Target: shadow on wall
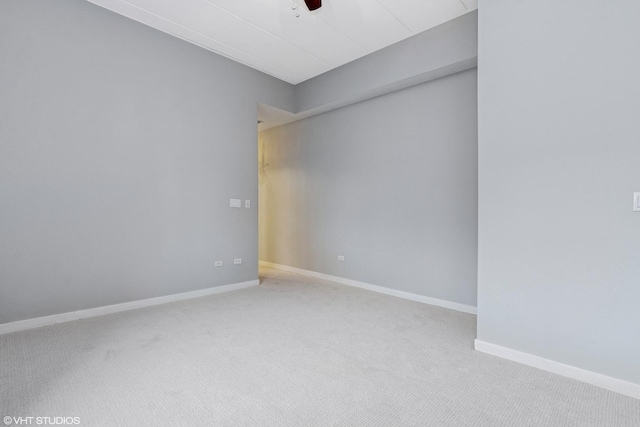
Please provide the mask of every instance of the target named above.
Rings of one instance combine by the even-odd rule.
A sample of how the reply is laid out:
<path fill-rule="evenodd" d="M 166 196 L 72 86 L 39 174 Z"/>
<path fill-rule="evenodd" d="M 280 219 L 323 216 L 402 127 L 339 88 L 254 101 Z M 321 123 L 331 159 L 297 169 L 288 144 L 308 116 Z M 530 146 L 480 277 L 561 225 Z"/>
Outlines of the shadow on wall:
<path fill-rule="evenodd" d="M 272 190 L 272 184 L 268 176 L 267 171 L 269 164 L 265 159 L 266 149 L 266 145 L 267 139 L 263 138 L 260 142 L 259 151 L 259 160 L 258 165 L 259 179 L 259 183 L 260 187 L 266 184 L 267 189 L 270 193 Z"/>
<path fill-rule="evenodd" d="M 270 165 L 267 161 L 268 156 L 266 152 L 269 139 L 259 134 L 258 155 L 258 177 L 259 181 L 258 190 L 258 242 L 259 260 L 266 260 L 267 249 L 274 236 L 274 229 L 270 224 L 272 223 L 267 199 L 273 197 L 273 185 L 269 176 Z"/>

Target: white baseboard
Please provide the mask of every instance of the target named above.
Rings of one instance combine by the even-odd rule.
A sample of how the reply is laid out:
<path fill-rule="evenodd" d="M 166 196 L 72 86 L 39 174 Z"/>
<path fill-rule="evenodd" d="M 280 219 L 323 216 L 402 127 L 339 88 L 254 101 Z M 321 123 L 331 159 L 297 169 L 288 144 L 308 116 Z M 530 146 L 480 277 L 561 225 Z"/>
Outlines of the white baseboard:
<path fill-rule="evenodd" d="M 533 367 L 566 377 L 587 383 L 612 391 L 632 397 L 640 399 L 640 385 L 579 368 L 508 348 L 476 339 L 474 343 L 475 350 Z"/>
<path fill-rule="evenodd" d="M 312 277 L 345 285 L 361 288 L 380 293 L 441 307 L 475 315 L 477 311 L 476 307 L 420 295 L 371 284 L 311 271 L 264 261 L 259 261 L 261 266 L 269 267 Z"/>
<path fill-rule="evenodd" d="M 88 318 L 162 304 L 205 296 L 236 290 L 260 285 L 258 280 L 248 281 L 193 291 L 157 297 L 88 309 L 42 317 L 0 324 L 0 335 L 24 330 L 37 328 L 70 321 Z"/>

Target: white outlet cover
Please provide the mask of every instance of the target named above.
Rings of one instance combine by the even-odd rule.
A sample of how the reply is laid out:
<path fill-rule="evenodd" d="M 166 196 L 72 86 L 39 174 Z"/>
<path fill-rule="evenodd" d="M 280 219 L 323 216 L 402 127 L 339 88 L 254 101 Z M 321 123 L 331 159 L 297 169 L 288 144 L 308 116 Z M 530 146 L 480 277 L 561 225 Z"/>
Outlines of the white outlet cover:
<path fill-rule="evenodd" d="M 345 257 L 341 255 L 338 256 L 338 261 L 342 261 L 341 262 L 345 261 Z"/>
<path fill-rule="evenodd" d="M 218 267 L 222 267 L 223 265 L 223 261 L 215 261 L 215 266 Z"/>
<path fill-rule="evenodd" d="M 250 200 L 245 200 L 245 208 L 249 208 L 251 207 L 251 203 Z"/>
<path fill-rule="evenodd" d="M 241 206 L 241 199 L 230 199 L 230 207 L 235 208 L 240 208 Z"/>
<path fill-rule="evenodd" d="M 234 264 L 239 265 L 237 264 L 242 264 L 242 260 L 241 258 L 238 258 L 234 259 Z"/>
<path fill-rule="evenodd" d="M 640 192 L 636 192 L 635 194 L 634 192 L 634 201 L 633 210 L 636 211 L 640 211 Z"/>

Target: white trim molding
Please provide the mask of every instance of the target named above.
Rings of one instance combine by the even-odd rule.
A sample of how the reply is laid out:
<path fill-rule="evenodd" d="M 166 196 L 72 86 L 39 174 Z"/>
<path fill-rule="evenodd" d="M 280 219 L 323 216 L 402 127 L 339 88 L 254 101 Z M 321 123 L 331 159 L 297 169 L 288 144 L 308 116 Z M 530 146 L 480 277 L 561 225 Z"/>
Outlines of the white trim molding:
<path fill-rule="evenodd" d="M 636 384 L 572 366 L 508 348 L 476 339 L 474 343 L 474 347 L 477 351 L 506 359 L 566 377 L 587 383 L 615 392 L 639 399 L 640 399 L 640 384 Z"/>
<path fill-rule="evenodd" d="M 339 277 L 316 272 L 264 261 L 258 261 L 261 266 L 278 269 L 336 283 L 368 290 L 375 292 L 410 300 L 475 315 L 477 311 L 476 307 L 420 295 L 398 290 Z"/>
<path fill-rule="evenodd" d="M 259 285 L 259 280 L 252 280 L 233 284 L 225 285 L 176 294 L 169 295 L 105 306 L 41 317 L 1 324 L 0 325 L 0 335 L 25 330 L 31 329 L 82 319 L 94 317 L 146 307 L 153 306 L 211 295 L 257 286 Z"/>

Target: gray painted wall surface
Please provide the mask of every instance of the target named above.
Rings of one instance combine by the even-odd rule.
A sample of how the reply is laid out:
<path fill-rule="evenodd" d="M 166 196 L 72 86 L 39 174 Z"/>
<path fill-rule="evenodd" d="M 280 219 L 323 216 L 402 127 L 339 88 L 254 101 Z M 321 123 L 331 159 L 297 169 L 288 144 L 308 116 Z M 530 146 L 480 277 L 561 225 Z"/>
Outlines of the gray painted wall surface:
<path fill-rule="evenodd" d="M 479 21 L 479 261 L 478 339 L 640 384 L 640 213 L 632 212 L 632 193 L 640 191 L 640 31 L 640 3 L 623 0 L 608 2 L 500 0 L 481 3 Z"/>
<path fill-rule="evenodd" d="M 388 86 L 393 90 L 427 81 L 439 77 L 468 69 L 475 68 L 477 55 L 477 12 L 473 11 L 455 19 L 349 63 L 295 86 L 296 98 L 296 113 L 317 109 L 321 110 L 324 105 L 344 106 L 350 103 L 344 101 L 352 99 L 357 101 L 365 99 L 370 96 L 389 92 Z"/>
<path fill-rule="evenodd" d="M 477 212 L 477 143 L 476 70 L 470 70 L 260 133 L 259 138 L 265 166 L 260 185 L 260 259 L 468 305 L 476 306 Z M 337 255 L 344 255 L 347 262 L 337 262 Z"/>
<path fill-rule="evenodd" d="M 36 1 L 32 0 L 3 0 L 0 4 L 0 323 L 257 279 L 257 209 L 229 209 L 229 197 L 257 200 L 256 101 L 293 110 L 293 86 L 81 0 Z M 215 269 L 215 259 L 224 259 L 226 267 Z M 243 265 L 232 266 L 233 257 L 243 257 Z"/>

